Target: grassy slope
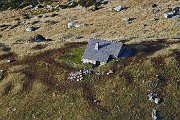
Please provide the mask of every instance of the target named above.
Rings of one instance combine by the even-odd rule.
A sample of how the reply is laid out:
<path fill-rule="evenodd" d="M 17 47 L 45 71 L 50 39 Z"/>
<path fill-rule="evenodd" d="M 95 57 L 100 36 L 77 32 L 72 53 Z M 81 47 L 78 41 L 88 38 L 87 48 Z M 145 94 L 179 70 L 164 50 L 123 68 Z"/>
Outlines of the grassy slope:
<path fill-rule="evenodd" d="M 54 41 L 59 41 L 60 38 L 67 37 L 71 34 L 72 36 L 83 35 L 88 38 L 92 36 L 93 33 L 97 33 L 95 37 L 123 40 L 128 44 L 137 45 L 145 45 L 151 47 L 152 51 L 149 53 L 140 53 L 135 57 L 124 60 L 116 61 L 111 62 L 99 69 L 102 70 L 115 69 L 116 72 L 112 75 L 108 76 L 100 77 L 95 76 L 89 77 L 83 82 L 77 82 L 70 84 L 65 82 L 65 87 L 63 83 L 69 72 L 79 68 L 76 66 L 69 70 L 66 67 L 74 62 L 68 58 L 74 59 L 77 66 L 80 63 L 79 58 L 82 54 L 82 49 L 76 49 L 69 52 L 61 53 L 62 50 L 53 50 L 49 52 L 40 52 L 38 56 L 27 56 L 27 60 L 18 62 L 14 64 L 1 64 L 1 69 L 7 69 L 8 75 L 4 79 L 0 81 L 0 119 L 54 119 L 61 118 L 67 120 L 101 120 L 138 119 L 145 119 L 150 120 L 152 109 L 158 109 L 163 119 L 172 119 L 177 120 L 180 118 L 179 107 L 179 99 L 180 95 L 179 90 L 179 83 L 178 81 L 180 77 L 179 58 L 179 51 L 180 47 L 178 39 L 172 39 L 179 36 L 179 28 L 177 26 L 178 20 L 173 19 L 169 20 L 162 18 L 162 14 L 168 6 L 178 5 L 178 1 L 168 1 L 166 0 L 158 2 L 162 10 L 161 12 L 153 15 L 149 6 L 153 2 L 138 0 L 129 2 L 119 1 L 113 2 L 104 8 L 119 5 L 131 6 L 125 11 L 119 13 L 105 9 L 99 10 L 94 12 L 82 10 L 68 10 L 60 11 L 61 17 L 65 16 L 59 24 L 50 26 L 46 26 L 47 28 L 44 33 L 44 28 L 37 31 L 37 33 L 47 35 L 47 37 L 52 37 Z M 30 34 L 24 32 L 24 27 L 20 26 L 19 28 L 3 32 L 2 35 L 1 42 L 11 43 L 15 40 L 14 35 L 18 38 L 27 38 L 26 34 Z M 69 29 L 63 27 L 68 21 L 74 19 L 90 25 L 88 26 L 76 29 L 77 28 Z M 163 102 L 158 105 L 149 101 L 146 94 L 152 91 L 156 91 L 163 99 Z M 10 46 L 19 54 L 26 53 L 25 51 L 31 52 L 32 43 L 20 46 Z M 133 17 L 138 18 L 131 24 L 125 24 L 121 19 L 125 17 Z M 101 100 L 101 106 L 99 107 L 92 105 L 92 99 L 97 99 Z M 63 56 L 67 57 L 62 59 L 67 65 L 67 66 L 63 66 L 56 61 Z M 154 22 L 149 20 L 152 18 L 157 16 L 161 20 Z M 157 81 L 159 82 L 159 86 L 155 89 L 152 88 L 153 84 Z M 154 40 L 158 41 L 152 45 L 142 41 L 151 41 Z M 148 23 L 148 27 L 142 28 L 138 25 L 144 23 Z M 149 83 L 151 87 L 147 87 L 145 83 Z M 50 67 L 46 66 L 46 63 L 50 63 Z M 31 79 L 31 74 L 36 77 Z M 156 75 L 162 76 L 159 79 Z M 53 83 L 60 83 L 57 86 Z M 76 14 L 78 16 L 71 16 Z M 157 38 L 164 38 L 162 39 L 155 39 Z M 10 41 L 12 37 L 14 39 Z M 138 2 L 142 4 L 137 4 Z"/>
<path fill-rule="evenodd" d="M 33 84 L 32 88 L 29 90 L 22 91 L 23 87 L 21 83 L 27 80 L 27 75 L 20 74 L 9 74 L 14 77 L 7 76 L 1 83 L 1 92 L 7 85 L 8 81 L 12 82 L 14 87 L 12 87 L 7 94 L 0 96 L 4 99 L 0 99 L 1 106 L 2 108 L 0 112 L 1 119 L 31 119 L 34 117 L 37 119 L 54 119 L 61 118 L 69 120 L 69 119 L 74 120 L 78 119 L 83 120 L 87 119 L 91 120 L 110 119 L 114 120 L 119 119 L 151 119 L 151 113 L 152 109 L 157 109 L 160 111 L 160 115 L 165 119 L 173 119 L 178 120 L 179 116 L 179 104 L 178 99 L 180 96 L 178 88 L 177 81 L 180 76 L 179 71 L 179 62 L 176 57 L 175 59 L 176 53 L 162 59 L 158 57 L 148 58 L 147 53 L 139 53 L 136 57 L 130 58 L 123 60 L 117 61 L 113 61 L 104 66 L 100 68 L 95 68 L 102 71 L 106 71 L 110 69 L 114 69 L 116 71 L 113 75 L 101 77 L 100 78 L 95 75 L 91 77 L 87 77 L 84 82 L 74 82 L 75 86 L 68 87 L 67 83 L 67 90 L 64 88 L 60 88 L 52 87 L 50 81 L 47 85 L 42 81 L 38 78 Z M 163 98 L 163 102 L 158 105 L 149 101 L 146 94 L 153 91 L 156 92 Z M 82 48 L 70 50 L 70 53 L 66 52 L 66 55 L 71 54 L 70 57 L 83 54 Z M 93 105 L 92 102 L 93 99 L 99 99 L 101 102 L 99 107 Z M 65 62 L 70 63 L 73 61 L 67 57 L 62 59 Z M 154 89 L 153 86 L 155 82 L 158 82 L 158 87 Z M 62 77 L 58 77 L 58 81 L 64 81 Z M 162 79 L 155 76 L 157 75 L 162 76 Z M 13 73 L 13 69 L 18 69 L 12 68 L 9 70 Z M 79 60 L 74 57 L 73 60 Z M 41 62 L 38 62 L 41 68 Z M 145 84 L 147 83 L 151 84 L 148 86 Z M 47 74 L 52 72 L 49 71 Z M 16 87 L 19 85 L 19 88 Z M 56 59 L 57 61 L 58 55 Z M 50 68 L 54 66 L 50 66 Z"/>

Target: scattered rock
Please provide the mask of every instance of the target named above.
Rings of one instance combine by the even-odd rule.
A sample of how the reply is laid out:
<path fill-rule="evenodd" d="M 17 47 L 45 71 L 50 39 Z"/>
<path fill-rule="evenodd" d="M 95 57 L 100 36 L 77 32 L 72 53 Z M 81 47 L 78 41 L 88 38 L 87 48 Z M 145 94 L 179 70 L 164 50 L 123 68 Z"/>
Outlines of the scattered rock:
<path fill-rule="evenodd" d="M 152 119 L 154 120 L 158 120 L 157 114 L 157 110 L 153 110 L 152 113 Z"/>
<path fill-rule="evenodd" d="M 42 18 L 43 15 L 39 15 L 36 17 L 41 18 Z"/>
<path fill-rule="evenodd" d="M 157 97 L 158 98 L 154 98 L 154 102 L 157 104 L 159 104 L 161 101 L 161 99 Z"/>
<path fill-rule="evenodd" d="M 21 10 L 29 10 L 33 8 L 33 5 L 30 5 L 25 7 Z"/>
<path fill-rule="evenodd" d="M 5 61 L 8 63 L 11 63 L 17 61 L 13 59 L 10 59 Z"/>
<path fill-rule="evenodd" d="M 94 102 L 93 100 L 94 105 L 99 106 L 100 104 L 100 100 L 95 99 Z"/>
<path fill-rule="evenodd" d="M 13 108 L 13 112 L 17 111 L 16 110 L 16 108 Z"/>
<path fill-rule="evenodd" d="M 159 97 L 158 96 L 156 93 L 151 93 L 147 95 L 150 101 L 152 101 L 156 103 L 157 104 L 159 104 L 161 102 L 161 98 Z"/>
<path fill-rule="evenodd" d="M 161 120 L 162 119 L 159 113 L 160 112 L 154 109 L 152 111 L 152 120 Z"/>
<path fill-rule="evenodd" d="M 118 6 L 114 8 L 115 11 L 119 11 L 118 12 L 123 10 L 127 8 L 123 6 Z"/>
<path fill-rule="evenodd" d="M 136 19 L 135 18 L 125 17 L 127 18 L 123 18 L 122 21 L 127 22 L 125 23 L 129 23 L 127 24 L 134 22 L 132 21 Z"/>
<path fill-rule="evenodd" d="M 59 14 L 54 13 L 50 16 L 53 17 L 60 15 Z"/>
<path fill-rule="evenodd" d="M 167 12 L 163 14 L 165 18 L 180 18 L 180 7 L 175 7 L 175 8 L 170 10 Z"/>
<path fill-rule="evenodd" d="M 69 28 L 70 28 L 74 27 L 74 23 L 73 22 L 69 22 L 67 26 Z"/>
<path fill-rule="evenodd" d="M 26 31 L 29 32 L 35 31 L 37 28 L 33 26 L 31 26 L 27 28 Z"/>
<path fill-rule="evenodd" d="M 47 18 L 49 16 L 45 14 L 44 15 L 43 13 L 42 18 Z"/>
<path fill-rule="evenodd" d="M 78 28 L 84 26 L 85 26 L 85 25 L 81 23 L 77 23 L 69 22 L 67 26 L 69 28 L 75 27 Z"/>
<path fill-rule="evenodd" d="M 50 5 L 47 5 L 46 7 L 51 10 L 54 8 Z"/>
<path fill-rule="evenodd" d="M 80 39 L 84 38 L 84 36 L 76 36 L 76 39 Z"/>
<path fill-rule="evenodd" d="M 148 25 L 146 24 L 140 24 L 141 27 L 146 27 Z"/>
<path fill-rule="evenodd" d="M 38 34 L 36 35 L 35 36 L 30 38 L 29 41 L 32 42 L 42 42 L 46 41 L 45 37 L 44 37 L 41 35 Z"/>
<path fill-rule="evenodd" d="M 35 9 L 42 8 L 44 8 L 44 6 L 40 4 L 36 6 Z"/>
<path fill-rule="evenodd" d="M 76 27 L 76 28 L 84 26 L 84 24 L 79 23 L 75 23 L 74 27 Z"/>
<path fill-rule="evenodd" d="M 68 80 L 70 80 L 73 81 L 71 80 L 82 81 L 84 79 L 82 73 L 82 71 L 77 71 L 79 72 L 71 72 L 68 78 Z"/>
<path fill-rule="evenodd" d="M 151 21 L 156 21 L 160 19 L 157 18 L 152 18 Z"/>
<path fill-rule="evenodd" d="M 83 74 L 88 75 L 90 75 L 94 73 L 94 71 L 92 70 L 86 69 L 88 70 L 83 70 L 83 72 L 82 70 Z"/>
<path fill-rule="evenodd" d="M 108 74 L 113 74 L 114 73 L 113 70 L 110 70 L 105 74 L 110 75 Z"/>

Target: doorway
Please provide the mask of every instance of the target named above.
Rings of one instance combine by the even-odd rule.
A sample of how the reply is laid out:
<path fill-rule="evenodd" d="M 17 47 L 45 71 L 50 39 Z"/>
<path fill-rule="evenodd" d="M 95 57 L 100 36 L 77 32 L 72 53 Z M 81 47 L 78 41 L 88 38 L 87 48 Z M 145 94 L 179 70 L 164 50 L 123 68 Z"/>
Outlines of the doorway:
<path fill-rule="evenodd" d="M 100 65 L 100 61 L 96 61 L 96 66 L 99 66 Z"/>

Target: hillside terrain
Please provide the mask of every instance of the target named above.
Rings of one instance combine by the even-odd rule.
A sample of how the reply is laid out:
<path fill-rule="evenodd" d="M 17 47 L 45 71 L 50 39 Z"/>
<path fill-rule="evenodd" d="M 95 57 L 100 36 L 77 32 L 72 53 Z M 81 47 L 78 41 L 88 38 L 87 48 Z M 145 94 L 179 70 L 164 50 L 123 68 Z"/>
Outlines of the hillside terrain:
<path fill-rule="evenodd" d="M 0 120 L 28 120 L 32 119 L 69 120 L 150 120 L 180 120 L 180 52 L 180 18 L 178 18 L 178 14 L 180 15 L 180 10 L 176 17 L 166 18 L 164 14 L 168 11 L 171 11 L 180 6 L 180 0 L 109 0 L 110 2 L 102 2 L 95 3 L 91 1 L 78 6 L 76 2 L 73 3 L 66 0 L 52 1 L 43 0 L 37 1 L 27 1 L 23 3 L 19 0 L 11 0 L 7 1 L 3 0 L 0 3 L 0 85 Z M 86 64 L 82 64 L 81 59 L 87 44 L 90 38 L 96 38 L 113 41 L 119 41 L 134 49 L 136 55 L 123 59 L 115 59 L 102 66 L 96 67 Z M 92 71 L 92 73 L 83 73 L 83 80 L 79 81 L 79 79 L 69 80 L 70 75 L 83 71 Z M 161 100 L 156 104 L 148 95 L 153 95 Z"/>

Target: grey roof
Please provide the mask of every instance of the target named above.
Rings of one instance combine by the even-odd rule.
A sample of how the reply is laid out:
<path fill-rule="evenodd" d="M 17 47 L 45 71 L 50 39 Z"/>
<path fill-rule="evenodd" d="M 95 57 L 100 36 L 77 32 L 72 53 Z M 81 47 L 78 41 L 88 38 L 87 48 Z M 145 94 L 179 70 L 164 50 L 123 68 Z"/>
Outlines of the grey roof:
<path fill-rule="evenodd" d="M 92 37 L 89 41 L 84 54 L 83 57 L 83 59 L 93 60 L 103 62 L 107 62 L 109 58 L 110 55 L 113 55 L 118 57 L 118 56 L 123 45 L 123 43 L 119 42 L 114 42 L 98 39 L 92 39 Z M 99 49 L 97 50 L 96 51 L 95 46 L 98 41 L 99 45 Z"/>

